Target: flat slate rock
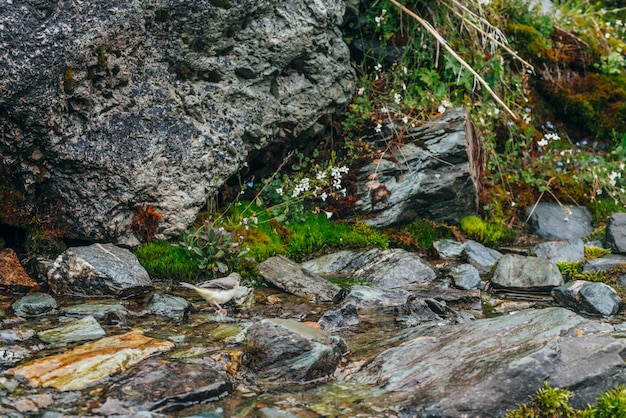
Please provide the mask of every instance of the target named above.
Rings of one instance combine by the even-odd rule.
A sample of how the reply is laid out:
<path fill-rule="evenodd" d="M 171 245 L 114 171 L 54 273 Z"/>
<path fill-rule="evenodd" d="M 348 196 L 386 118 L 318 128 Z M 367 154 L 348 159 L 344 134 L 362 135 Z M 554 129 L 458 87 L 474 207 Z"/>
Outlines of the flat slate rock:
<path fill-rule="evenodd" d="M 583 260 L 585 256 L 584 251 L 584 242 L 580 239 L 572 239 L 574 240 L 554 241 L 545 242 L 535 245 L 532 249 L 533 253 L 538 257 L 548 259 L 556 262 L 560 261 L 575 262 Z"/>
<path fill-rule="evenodd" d="M 140 410 L 146 410 L 158 412 L 172 412 L 196 405 L 216 401 L 228 395 L 232 390 L 233 386 L 229 379 L 223 376 L 212 366 L 200 363 L 186 364 L 156 359 L 148 359 L 117 377 L 115 382 L 107 391 L 109 406 L 103 405 L 98 411 L 106 416 L 113 415 L 129 415 Z M 125 410 L 112 410 L 113 398 L 125 406 Z"/>
<path fill-rule="evenodd" d="M 560 205 L 556 203 L 539 202 L 536 206 L 531 206 L 526 209 L 526 213 L 531 216 L 528 223 L 529 231 L 543 238 L 554 239 L 576 239 L 583 238 L 588 235 L 593 231 L 592 224 L 592 218 L 589 210 L 585 207 L 566 205 Z"/>
<path fill-rule="evenodd" d="M 401 345 L 387 349 L 343 384 L 354 384 L 361 391 L 364 384 L 372 386 L 371 398 L 380 397 L 387 405 L 394 405 L 399 416 L 424 417 L 501 417 L 521 403 L 526 403 L 545 380 L 553 387 L 569 388 L 575 392 L 571 402 L 577 409 L 592 404 L 598 394 L 626 381 L 626 364 L 621 356 L 626 348 L 626 339 L 613 338 L 611 325 L 584 318 L 566 308 L 525 309 L 514 314 L 457 325 L 436 327 L 426 325 L 418 327 L 409 335 L 404 337 Z"/>
<path fill-rule="evenodd" d="M 55 328 L 38 332 L 37 335 L 42 341 L 52 344 L 57 343 L 67 343 L 72 342 L 93 340 L 104 337 L 106 334 L 105 330 L 101 327 L 97 320 L 92 316 L 86 316 L 86 317 L 76 320 L 62 326 Z"/>
<path fill-rule="evenodd" d="M 626 255 L 616 254 L 608 254 L 604 256 L 599 258 L 591 259 L 585 261 L 582 266 L 584 272 L 605 271 L 618 266 L 622 265 L 626 265 Z"/>
<path fill-rule="evenodd" d="M 329 303 L 334 301 L 338 296 L 341 291 L 341 287 L 314 273 L 283 256 L 279 255 L 268 258 L 258 265 L 259 272 L 265 280 L 288 293 L 303 297 L 315 303 Z"/>
<path fill-rule="evenodd" d="M 320 257 L 302 264 L 303 267 L 318 274 L 364 279 L 383 289 L 406 289 L 429 282 L 437 276 L 431 265 L 415 254 L 402 249 L 397 248 L 386 250 L 374 249 L 366 251 L 344 251 Z"/>
<path fill-rule="evenodd" d="M 131 331 L 124 334 L 107 337 L 78 346 L 70 350 L 57 354 L 32 360 L 22 364 L 7 371 L 8 374 L 24 377 L 35 387 L 52 387 L 59 391 L 81 390 L 107 377 L 125 370 L 144 359 L 157 353 L 171 350 L 174 346 L 173 342 L 159 340 L 145 336 L 139 331 Z"/>

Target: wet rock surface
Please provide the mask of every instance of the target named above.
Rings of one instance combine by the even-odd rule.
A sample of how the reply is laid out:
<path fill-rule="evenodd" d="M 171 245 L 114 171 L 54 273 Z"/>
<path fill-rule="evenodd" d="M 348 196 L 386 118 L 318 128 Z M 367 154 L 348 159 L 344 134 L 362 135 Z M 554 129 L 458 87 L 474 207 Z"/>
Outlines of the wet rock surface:
<path fill-rule="evenodd" d="M 3 136 L 0 140 L 0 177 L 10 179 L 14 190 L 21 190 L 23 213 L 49 214 L 53 225 L 64 225 L 67 237 L 136 245 L 150 235 L 174 237 L 192 223 L 210 195 L 230 177 L 239 171 L 251 152 L 264 156 L 263 148 L 270 146 L 268 159 L 287 141 L 303 141 L 323 128 L 319 118 L 343 110 L 354 93 L 354 73 L 349 60 L 349 51 L 339 32 L 345 8 L 344 1 L 323 1 L 306 3 L 278 0 L 213 1 L 189 0 L 175 2 L 110 0 L 94 3 L 69 3 L 28 0 L 21 2 L 4 2 L 0 12 L 0 43 L 7 52 L 0 70 Z M 142 214 L 152 214 L 158 225 L 146 228 L 138 221 Z"/>
<path fill-rule="evenodd" d="M 546 290 L 563 284 L 563 279 L 561 273 L 556 264 L 552 261 L 535 257 L 527 257 L 511 254 L 504 254 L 498 261 L 491 278 L 491 282 L 494 287 L 512 289 L 527 289 Z"/>
<path fill-rule="evenodd" d="M 451 417 L 466 414 L 484 417 L 502 417 L 506 411 L 527 400 L 525 393 L 533 393 L 544 380 L 556 387 L 576 387 L 575 405 L 582 405 L 593 401 L 598 393 L 626 380 L 626 367 L 621 355 L 626 346 L 626 341 L 610 336 L 611 326 L 585 319 L 563 308 L 549 308 L 541 310 L 528 310 L 512 315 L 478 321 L 448 328 L 426 326 L 418 329 L 401 345 L 385 351 L 354 376 L 355 382 L 376 386 L 385 394 L 388 402 L 398 402 L 404 416 L 434 416 Z M 602 382 L 598 381 L 599 376 L 604 376 Z"/>
<path fill-rule="evenodd" d="M 621 353 L 626 352 L 622 336 L 625 322 L 620 296 L 604 283 L 570 282 L 556 288 L 559 278 L 550 259 L 500 253 L 476 243 L 466 242 L 461 257 L 426 259 L 404 250 L 340 251 L 301 265 L 280 257 L 275 277 L 292 284 L 251 289 L 242 285 L 241 292 L 226 305 L 227 315 L 217 314 L 200 295 L 170 283 L 156 283 L 152 298 L 89 300 L 47 295 L 58 307 L 37 316 L 17 316 L 10 306 L 22 298 L 0 296 L 0 308 L 6 312 L 0 328 L 0 405 L 12 418 L 47 413 L 93 416 L 295 416 L 463 416 L 499 417 L 536 391 L 542 381 L 574 390 L 577 406 L 594 400 L 597 394 L 626 381 Z M 303 267 L 359 282 L 341 290 L 324 278 Z M 608 255 L 586 263 L 619 266 L 622 256 Z M 313 289 L 332 289 L 322 304 Z M 470 261 L 482 260 L 483 273 Z"/>
<path fill-rule="evenodd" d="M 48 273 L 48 283 L 57 295 L 69 295 L 86 298 L 91 297 L 105 297 L 114 296 L 123 298 L 132 297 L 139 297 L 151 291 L 153 287 L 152 282 L 147 272 L 131 251 L 111 244 L 94 244 L 89 246 L 77 247 L 72 247 L 67 250 L 56 259 L 52 268 Z"/>
<path fill-rule="evenodd" d="M 537 205 L 527 208 L 526 212 L 530 217 L 528 225 L 531 232 L 542 238 L 555 239 L 578 239 L 583 238 L 592 232 L 592 218 L 588 209 L 584 207 L 568 205 L 562 205 L 555 203 L 539 202 Z"/>

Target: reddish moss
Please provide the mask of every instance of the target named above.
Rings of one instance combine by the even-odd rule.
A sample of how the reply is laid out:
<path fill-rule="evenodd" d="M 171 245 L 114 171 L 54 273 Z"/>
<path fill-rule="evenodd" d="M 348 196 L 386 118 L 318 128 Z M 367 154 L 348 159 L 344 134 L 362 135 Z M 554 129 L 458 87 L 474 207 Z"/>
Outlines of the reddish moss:
<path fill-rule="evenodd" d="M 141 208 L 137 209 L 132 224 L 132 229 L 149 243 L 151 242 L 154 235 L 162 218 L 162 216 L 153 205 L 148 205 L 145 209 Z"/>

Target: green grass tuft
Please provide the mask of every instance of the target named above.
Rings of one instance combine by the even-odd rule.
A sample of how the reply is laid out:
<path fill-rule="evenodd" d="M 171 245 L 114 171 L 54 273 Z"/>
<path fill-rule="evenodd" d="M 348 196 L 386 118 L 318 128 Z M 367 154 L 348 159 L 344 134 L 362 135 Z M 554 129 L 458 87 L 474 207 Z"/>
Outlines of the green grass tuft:
<path fill-rule="evenodd" d="M 190 258 L 184 248 L 172 246 L 170 242 L 154 240 L 150 243 L 142 245 L 135 250 L 135 254 L 139 261 L 149 274 L 152 279 L 158 281 L 162 281 L 169 280 L 195 282 L 200 276 L 200 272 L 198 266 L 199 261 Z"/>
<path fill-rule="evenodd" d="M 490 247 L 496 247 L 514 241 L 517 236 L 517 232 L 512 229 L 497 223 L 489 223 L 476 216 L 467 216 L 462 219 L 460 224 L 462 232 L 470 238 Z"/>

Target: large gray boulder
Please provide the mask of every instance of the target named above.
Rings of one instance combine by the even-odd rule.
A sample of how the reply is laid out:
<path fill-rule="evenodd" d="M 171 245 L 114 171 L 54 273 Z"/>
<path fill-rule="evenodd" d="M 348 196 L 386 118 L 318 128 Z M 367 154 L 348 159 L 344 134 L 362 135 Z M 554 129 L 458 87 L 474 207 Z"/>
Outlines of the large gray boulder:
<path fill-rule="evenodd" d="M 579 409 L 593 402 L 598 394 L 624 382 L 626 378 L 626 366 L 621 355 L 626 348 L 626 340 L 613 337 L 610 333 L 613 329 L 611 325 L 586 319 L 564 308 L 548 308 L 539 310 L 531 309 L 510 315 L 447 327 L 422 326 L 403 338 L 403 344 L 387 349 L 348 381 L 356 385 L 373 385 L 372 398 L 384 399 L 385 404 L 395 406 L 394 410 L 402 416 L 421 417 L 502 417 L 507 410 L 516 408 L 519 403 L 525 403 L 545 380 L 554 387 L 571 388 L 575 393 L 571 403 Z"/>
<path fill-rule="evenodd" d="M 95 2 L 71 2 L 26 0 L 0 3 L 0 157 L 3 161 L 0 170 L 7 201 L 19 208 L 4 219 L 19 224 L 28 224 L 36 213 L 47 226 L 72 237 L 133 245 L 146 235 L 173 236 L 188 226 L 220 185 L 240 169 L 252 151 L 260 150 L 272 143 L 284 150 L 286 141 L 302 141 L 320 130 L 322 117 L 344 108 L 354 92 L 354 74 L 349 62 L 349 52 L 339 29 L 344 13 L 344 1 L 323 0 L 312 2 L 281 0 L 206 1 L 200 0 L 107 0 Z M 146 228 L 137 214 L 150 209 L 157 213 Z"/>

